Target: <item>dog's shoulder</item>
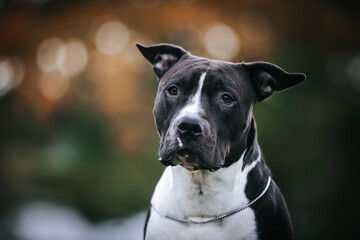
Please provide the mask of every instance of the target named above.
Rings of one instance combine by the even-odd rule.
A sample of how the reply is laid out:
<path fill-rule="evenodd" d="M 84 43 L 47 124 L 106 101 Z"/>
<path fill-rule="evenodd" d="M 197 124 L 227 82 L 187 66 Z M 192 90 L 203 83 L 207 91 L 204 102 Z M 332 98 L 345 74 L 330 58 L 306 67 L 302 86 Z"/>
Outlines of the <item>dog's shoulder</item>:
<path fill-rule="evenodd" d="M 283 239 L 289 240 L 293 239 L 293 229 L 289 213 L 284 199 L 276 183 L 272 179 L 272 182 L 267 192 L 264 196 L 263 201 L 259 201 L 253 205 L 253 209 L 255 214 L 259 239 L 275 239 L 279 240 Z"/>

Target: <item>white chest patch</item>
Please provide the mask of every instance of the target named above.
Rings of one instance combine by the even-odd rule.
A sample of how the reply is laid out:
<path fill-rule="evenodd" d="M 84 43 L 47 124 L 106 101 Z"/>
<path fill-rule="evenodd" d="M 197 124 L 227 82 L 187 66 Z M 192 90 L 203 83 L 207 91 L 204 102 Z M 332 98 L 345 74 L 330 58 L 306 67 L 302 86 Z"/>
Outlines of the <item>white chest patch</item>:
<path fill-rule="evenodd" d="M 242 171 L 243 155 L 241 159 L 229 167 L 220 169 L 214 172 L 210 172 L 205 170 L 201 170 L 190 172 L 180 166 L 171 167 L 167 167 L 157 185 L 151 201 L 152 205 L 161 213 L 161 215 L 152 209 L 150 218 L 148 222 L 146 239 L 217 239 L 228 240 L 241 239 L 257 239 L 255 215 L 251 208 L 247 208 L 238 213 L 218 221 L 202 224 L 182 223 L 162 217 L 165 215 L 199 221 L 203 221 L 223 214 L 241 207 L 249 202 L 245 194 L 248 172 L 259 162 L 260 157 L 250 165 L 246 166 Z"/>

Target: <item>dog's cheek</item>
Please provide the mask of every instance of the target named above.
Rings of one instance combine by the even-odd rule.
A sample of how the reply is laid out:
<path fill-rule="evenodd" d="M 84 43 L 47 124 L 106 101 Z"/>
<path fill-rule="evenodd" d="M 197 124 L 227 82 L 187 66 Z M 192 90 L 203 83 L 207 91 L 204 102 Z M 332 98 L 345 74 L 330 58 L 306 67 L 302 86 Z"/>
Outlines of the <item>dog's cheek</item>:
<path fill-rule="evenodd" d="M 169 124 L 167 120 L 169 116 L 169 110 L 171 110 L 166 108 L 165 102 L 161 95 L 160 96 L 158 95 L 155 101 L 155 104 L 153 112 L 157 129 L 159 133 L 159 135 L 163 137 L 167 130 Z"/>
<path fill-rule="evenodd" d="M 236 141 L 236 138 L 240 137 L 246 128 L 248 121 L 247 109 L 240 108 L 239 106 L 235 106 L 231 111 L 224 113 L 223 118 L 221 119 L 227 127 L 222 131 L 222 135 L 224 143 L 225 142 L 232 142 Z"/>
<path fill-rule="evenodd" d="M 159 111 L 154 110 L 155 122 L 158 133 L 162 138 L 163 134 L 164 124 L 163 118 L 162 120 L 160 117 L 157 116 L 162 116 L 157 112 Z"/>

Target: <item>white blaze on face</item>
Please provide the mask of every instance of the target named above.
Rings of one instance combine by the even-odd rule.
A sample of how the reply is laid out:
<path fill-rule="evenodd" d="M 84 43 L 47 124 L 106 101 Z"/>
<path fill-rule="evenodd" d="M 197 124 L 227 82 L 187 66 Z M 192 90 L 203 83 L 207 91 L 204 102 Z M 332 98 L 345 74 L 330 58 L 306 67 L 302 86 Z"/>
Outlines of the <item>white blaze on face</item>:
<path fill-rule="evenodd" d="M 204 72 L 200 77 L 200 78 L 197 90 L 195 94 L 189 102 L 180 112 L 177 118 L 180 118 L 181 116 L 188 115 L 198 115 L 198 114 L 203 112 L 203 110 L 201 106 L 201 94 L 205 78 L 206 74 L 206 72 Z"/>
<path fill-rule="evenodd" d="M 177 136 L 177 140 L 180 148 L 184 147 L 183 146 L 183 144 L 180 138 L 178 137 Z"/>

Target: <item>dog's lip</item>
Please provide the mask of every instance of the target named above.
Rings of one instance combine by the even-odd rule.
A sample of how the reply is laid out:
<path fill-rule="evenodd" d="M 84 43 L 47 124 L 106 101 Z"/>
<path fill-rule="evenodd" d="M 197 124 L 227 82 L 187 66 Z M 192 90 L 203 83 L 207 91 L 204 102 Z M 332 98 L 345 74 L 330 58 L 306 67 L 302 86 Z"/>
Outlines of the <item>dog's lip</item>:
<path fill-rule="evenodd" d="M 204 163 L 201 161 L 200 154 L 198 154 L 188 149 L 177 149 L 166 155 L 166 158 L 164 158 L 160 157 L 159 160 L 163 165 L 168 166 L 175 166 L 179 165 L 183 167 L 189 171 L 206 170 L 213 172 L 219 169 L 223 165 L 216 167 L 212 167 L 208 166 Z"/>
<path fill-rule="evenodd" d="M 189 163 L 193 163 L 195 160 L 196 162 L 197 154 L 192 151 L 191 151 L 187 149 L 183 149 L 179 151 L 175 154 L 180 158 L 181 158 L 185 161 Z"/>
<path fill-rule="evenodd" d="M 197 156 L 191 152 L 185 151 L 181 151 L 176 154 L 175 154 L 173 162 L 175 163 L 179 161 L 179 164 L 187 169 L 193 169 L 198 168 L 199 164 L 200 166 L 200 161 L 199 161 Z"/>
<path fill-rule="evenodd" d="M 169 165 L 173 166 L 180 165 L 189 170 L 195 170 L 199 169 L 203 167 L 200 160 L 199 159 L 199 155 L 189 149 L 175 149 L 169 153 L 165 156 L 159 158 L 159 161 L 166 166 L 170 166 Z"/>

